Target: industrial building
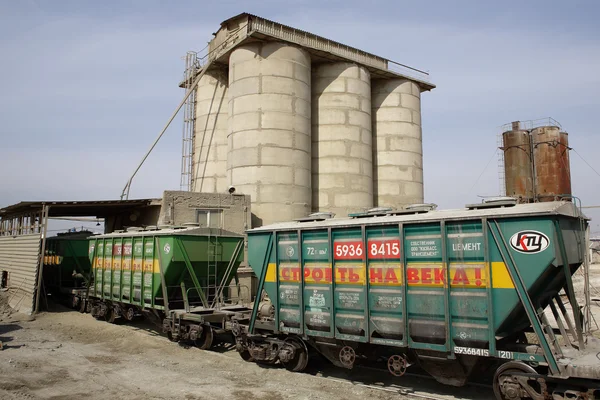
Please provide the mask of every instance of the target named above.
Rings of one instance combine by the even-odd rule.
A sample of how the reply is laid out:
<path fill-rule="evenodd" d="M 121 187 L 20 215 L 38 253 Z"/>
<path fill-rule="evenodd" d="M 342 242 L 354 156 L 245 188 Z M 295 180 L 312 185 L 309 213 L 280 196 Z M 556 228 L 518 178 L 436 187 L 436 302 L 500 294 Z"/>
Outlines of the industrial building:
<path fill-rule="evenodd" d="M 105 233 L 124 231 L 129 228 L 146 229 L 150 233 L 164 226 L 179 226 L 196 223 L 201 226 L 243 234 L 250 224 L 250 200 L 248 195 L 221 193 L 195 193 L 176 191 L 165 191 L 162 198 L 129 200 L 91 201 L 49 201 L 23 202 L 5 207 L 0 209 L 0 275 L 2 279 L 2 289 L 9 291 L 9 303 L 12 308 L 23 313 L 32 313 L 40 304 L 37 288 L 42 286 L 40 280 L 43 265 L 41 261 L 46 251 L 47 228 L 50 220 L 66 217 L 93 217 L 103 221 Z M 250 301 L 254 283 L 250 268 L 240 268 L 238 272 L 244 301 Z"/>
<path fill-rule="evenodd" d="M 423 202 L 423 169 L 420 93 L 434 89 L 426 73 L 346 45 L 244 12 L 223 22 L 211 41 L 204 56 L 188 52 L 184 78 L 181 85 L 191 92 L 184 109 L 184 151 L 182 167 L 182 186 L 190 191 L 223 193 L 231 189 L 252 196 L 252 227 L 299 218 L 314 212 L 331 212 L 341 216 L 375 207 L 398 207 Z"/>

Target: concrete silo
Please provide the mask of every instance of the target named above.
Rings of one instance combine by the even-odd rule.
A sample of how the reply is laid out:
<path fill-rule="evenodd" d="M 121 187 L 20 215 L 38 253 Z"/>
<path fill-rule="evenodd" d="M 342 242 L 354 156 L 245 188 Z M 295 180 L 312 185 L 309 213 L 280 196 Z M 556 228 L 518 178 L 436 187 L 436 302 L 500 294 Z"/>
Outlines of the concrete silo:
<path fill-rule="evenodd" d="M 194 132 L 194 149 L 192 169 L 192 187 L 194 192 L 226 192 L 228 187 L 227 172 L 226 168 L 227 164 L 228 100 L 228 83 L 227 70 L 214 68 L 207 71 L 200 80 L 197 87 Z"/>
<path fill-rule="evenodd" d="M 511 130 L 502 133 L 504 160 L 504 168 L 506 195 L 520 199 L 523 202 L 529 202 L 533 200 L 534 196 L 533 164 L 531 149 L 531 137 L 529 131 L 520 129 L 519 122 L 513 122 Z"/>
<path fill-rule="evenodd" d="M 371 98 L 370 75 L 367 69 L 354 63 L 338 62 L 315 65 L 313 69 L 312 86 L 312 163 L 313 211 L 326 211 L 333 212 L 340 216 L 345 216 L 350 213 L 364 210 L 373 207 L 372 152 L 371 111 Z"/>
<path fill-rule="evenodd" d="M 535 172 L 535 186 L 536 200 L 541 202 L 548 201 L 552 201 L 563 196 L 571 196 L 571 186 L 568 139 L 568 134 L 560 131 L 559 126 L 543 126 L 533 129 L 531 132 L 532 137 Z"/>
<path fill-rule="evenodd" d="M 311 61 L 309 53 L 296 46 L 278 42 L 253 42 L 235 47 L 229 58 L 229 99 L 228 170 L 231 185 L 239 192 L 252 195 L 253 227 L 305 216 L 311 211 L 311 145 L 310 141 L 311 127 L 310 91 Z"/>
<path fill-rule="evenodd" d="M 374 202 L 376 206 L 400 208 L 405 205 L 423 203 L 424 199 L 423 176 L 423 162 L 420 95 L 421 89 L 417 83 L 406 79 L 378 79 L 372 81 L 372 113 L 373 137 Z"/>
<path fill-rule="evenodd" d="M 254 15 L 243 13 L 221 22 L 204 54 L 191 53 L 191 69 L 186 55 L 186 75 L 180 86 L 186 88 L 191 79 L 201 80 L 195 118 L 184 118 L 182 188 L 192 175 L 196 191 L 223 191 L 233 186 L 236 192 L 250 195 L 252 199 L 252 227 L 303 217 L 313 211 L 331 211 L 340 216 L 370 208 L 377 204 L 396 206 L 423 201 L 420 114 L 420 92 L 435 89 L 427 73 L 327 38 Z M 197 77 L 212 68 L 227 69 L 228 87 L 222 76 Z M 193 158 L 190 143 L 190 120 L 195 121 L 195 153 Z M 227 119 L 227 155 L 222 145 L 225 115 Z M 380 143 L 382 153 L 374 166 L 374 146 Z M 228 108 L 217 107 L 226 96 Z M 373 138 L 373 129 L 377 129 L 377 144 Z M 227 91 L 214 91 L 217 79 L 219 88 Z M 392 98 L 397 100 L 393 106 L 387 107 Z M 371 80 L 377 84 L 371 93 Z M 384 81 L 392 82 L 390 87 Z"/>

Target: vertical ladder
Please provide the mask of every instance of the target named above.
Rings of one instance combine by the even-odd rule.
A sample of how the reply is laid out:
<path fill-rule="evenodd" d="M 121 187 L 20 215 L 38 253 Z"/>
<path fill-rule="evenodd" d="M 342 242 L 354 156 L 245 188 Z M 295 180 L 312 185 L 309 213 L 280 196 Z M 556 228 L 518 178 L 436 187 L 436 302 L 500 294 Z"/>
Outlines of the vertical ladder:
<path fill-rule="evenodd" d="M 560 359 L 563 355 L 558 339 L 554 333 L 553 329 L 548 320 L 546 316 L 544 308 L 538 307 L 536 311 L 537 316 L 541 324 L 542 330 L 544 333 L 548 342 L 554 350 L 554 354 Z"/>
<path fill-rule="evenodd" d="M 180 189 L 186 191 L 193 190 L 193 169 L 194 147 L 194 132 L 195 118 L 196 90 L 193 90 L 186 100 L 183 106 L 183 122 L 182 145 L 181 179 L 180 184 Z M 185 59 L 184 86 L 187 92 L 192 85 L 199 67 L 197 52 L 187 52 Z"/>
<path fill-rule="evenodd" d="M 506 196 L 505 173 L 504 146 L 503 137 L 503 132 L 497 133 L 498 162 L 498 168 L 499 190 L 499 196 Z"/>
<path fill-rule="evenodd" d="M 207 283 L 206 294 L 209 304 L 218 305 L 218 281 L 217 283 L 218 275 L 218 266 L 222 256 L 222 246 L 219 240 L 219 236 L 214 234 L 213 233 L 213 228 L 209 228 L 208 241 L 208 252 L 207 275 Z"/>

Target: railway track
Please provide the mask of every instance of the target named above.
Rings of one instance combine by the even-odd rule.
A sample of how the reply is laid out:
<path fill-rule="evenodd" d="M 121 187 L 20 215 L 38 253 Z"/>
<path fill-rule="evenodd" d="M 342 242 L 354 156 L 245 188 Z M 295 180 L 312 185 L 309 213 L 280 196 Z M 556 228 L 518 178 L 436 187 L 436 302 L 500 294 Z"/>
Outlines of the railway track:
<path fill-rule="evenodd" d="M 424 373 L 407 373 L 401 378 L 390 376 L 387 371 L 379 368 L 362 366 L 357 366 L 351 370 L 341 370 L 332 368 L 328 366 L 318 371 L 307 371 L 310 375 L 326 380 L 357 386 L 404 396 L 410 398 L 436 400 L 488 400 L 494 398 L 492 386 L 487 384 L 473 382 L 461 387 L 452 387 L 439 383 L 432 377 Z"/>

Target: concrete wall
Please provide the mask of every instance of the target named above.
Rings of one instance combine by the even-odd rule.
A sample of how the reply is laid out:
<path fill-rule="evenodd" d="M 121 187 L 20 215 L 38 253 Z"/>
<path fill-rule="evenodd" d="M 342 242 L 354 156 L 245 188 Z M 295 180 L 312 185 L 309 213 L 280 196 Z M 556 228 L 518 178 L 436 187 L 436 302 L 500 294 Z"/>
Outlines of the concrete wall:
<path fill-rule="evenodd" d="M 229 181 L 227 177 L 227 142 L 228 120 L 227 90 L 228 82 L 227 69 L 217 69 L 213 68 L 207 71 L 198 84 L 196 95 L 196 105 L 194 131 L 194 153 L 192 169 L 192 191 L 200 192 L 223 193 L 227 191 Z"/>
<path fill-rule="evenodd" d="M 307 52 L 294 46 L 273 42 L 263 43 L 257 42 L 240 46 L 232 52 L 229 62 L 229 102 L 228 169 L 231 179 L 230 183 L 238 192 L 251 195 L 253 216 L 252 227 L 305 216 L 311 211 L 311 151 L 310 80 L 311 62 Z"/>
<path fill-rule="evenodd" d="M 241 194 L 217 193 L 197 193 L 181 191 L 164 191 L 161 203 L 160 215 L 157 221 L 157 225 L 182 225 L 186 223 L 197 223 L 197 209 L 223 209 L 223 222 L 222 229 L 243 235 L 250 226 L 251 219 L 250 200 L 249 196 Z"/>
<path fill-rule="evenodd" d="M 400 208 L 405 205 L 423 203 L 424 198 L 423 177 L 423 163 L 420 94 L 420 88 L 416 83 L 403 79 L 381 80 L 372 81 L 372 99 L 374 202 L 374 206 Z"/>
<path fill-rule="evenodd" d="M 349 213 L 365 210 L 373 206 L 371 107 L 371 96 L 370 77 L 367 69 L 356 64 L 339 62 L 322 64 L 314 67 L 312 82 L 312 163 L 313 211 L 332 211 L 339 217 L 344 217 Z"/>

